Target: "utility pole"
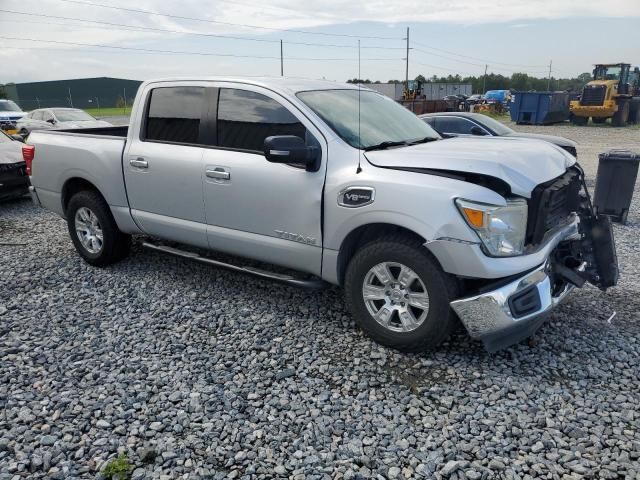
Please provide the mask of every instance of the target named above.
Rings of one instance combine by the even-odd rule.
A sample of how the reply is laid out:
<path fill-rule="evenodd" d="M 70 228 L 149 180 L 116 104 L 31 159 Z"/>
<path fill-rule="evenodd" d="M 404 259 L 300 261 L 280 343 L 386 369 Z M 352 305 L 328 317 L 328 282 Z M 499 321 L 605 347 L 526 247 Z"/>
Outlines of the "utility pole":
<path fill-rule="evenodd" d="M 360 43 L 360 39 L 358 39 L 358 83 L 361 83 L 362 79 L 361 78 L 361 56 Z"/>
<path fill-rule="evenodd" d="M 124 106 L 123 113 L 127 114 L 126 113 L 127 104 L 126 93 L 126 88 L 123 88 L 123 92 Z"/>
<path fill-rule="evenodd" d="M 36 97 L 36 101 L 39 109 L 40 108 L 41 108 L 39 97 Z"/>
<path fill-rule="evenodd" d="M 281 76 L 284 76 L 283 69 L 283 42 L 281 38 L 280 43 L 280 64 Z"/>
<path fill-rule="evenodd" d="M 486 86 L 487 70 L 488 66 L 489 65 L 485 64 L 485 69 L 483 79 L 483 89 L 482 94 L 486 93 Z"/>
<path fill-rule="evenodd" d="M 409 69 L 409 27 L 407 27 L 406 40 L 406 59 L 405 80 L 405 89 L 408 93 L 409 89 L 409 85 L 408 83 L 409 79 L 408 75 Z"/>
<path fill-rule="evenodd" d="M 552 67 L 552 60 L 550 60 L 549 69 L 548 79 L 547 90 L 550 90 L 551 75 Z"/>
<path fill-rule="evenodd" d="M 73 104 L 71 92 L 70 86 L 68 89 L 69 99 L 70 107 L 72 107 L 73 109 Z"/>

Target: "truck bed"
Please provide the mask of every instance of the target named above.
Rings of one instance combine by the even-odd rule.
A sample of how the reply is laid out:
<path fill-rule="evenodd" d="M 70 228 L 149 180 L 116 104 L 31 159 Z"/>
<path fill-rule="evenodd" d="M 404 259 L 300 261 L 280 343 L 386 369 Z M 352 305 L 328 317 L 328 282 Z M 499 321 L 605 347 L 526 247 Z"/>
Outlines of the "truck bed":
<path fill-rule="evenodd" d="M 63 193 L 65 182 L 78 178 L 90 183 L 101 192 L 107 202 L 114 208 L 128 206 L 123 178 L 122 155 L 125 147 L 128 126 L 116 127 L 63 130 L 34 130 L 25 142 L 35 146 L 35 155 L 33 161 L 31 183 L 37 189 L 40 200 L 46 208 L 63 215 Z"/>

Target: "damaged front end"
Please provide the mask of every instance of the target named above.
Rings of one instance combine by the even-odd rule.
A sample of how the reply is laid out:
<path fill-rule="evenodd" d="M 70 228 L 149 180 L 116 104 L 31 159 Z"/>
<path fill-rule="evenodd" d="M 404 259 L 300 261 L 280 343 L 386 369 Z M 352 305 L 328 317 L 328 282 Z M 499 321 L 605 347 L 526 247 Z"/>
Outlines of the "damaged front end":
<path fill-rule="evenodd" d="M 553 271 L 560 280 L 580 288 L 587 282 L 604 291 L 617 284 L 619 273 L 615 243 L 611 221 L 609 217 L 604 215 L 597 215 L 593 207 L 584 179 L 584 173 L 575 167 L 579 171 L 578 175 L 581 187 L 577 196 L 577 213 L 580 221 L 579 226 L 579 238 L 573 239 L 560 243 L 552 255 L 551 264 Z"/>
<path fill-rule="evenodd" d="M 472 337 L 481 340 L 488 351 L 496 351 L 518 342 L 534 333 L 544 321 L 547 313 L 564 299 L 572 289 L 590 283 L 603 291 L 617 284 L 619 274 L 612 227 L 609 217 L 595 214 L 584 179 L 584 172 L 575 164 L 560 177 L 539 186 L 533 192 L 528 206 L 527 239 L 528 250 L 532 252 L 551 241 L 556 246 L 543 264 L 533 270 L 484 285 L 472 295 L 450 303 Z"/>

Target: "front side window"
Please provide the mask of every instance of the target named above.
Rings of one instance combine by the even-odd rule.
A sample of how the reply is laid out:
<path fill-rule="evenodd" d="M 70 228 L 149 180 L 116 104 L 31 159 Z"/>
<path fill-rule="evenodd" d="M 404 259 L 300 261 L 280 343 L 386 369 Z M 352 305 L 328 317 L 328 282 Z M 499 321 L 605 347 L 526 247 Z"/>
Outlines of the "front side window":
<path fill-rule="evenodd" d="M 296 96 L 310 108 L 333 130 L 346 142 L 353 147 L 361 149 L 368 149 L 387 142 L 408 143 L 440 138 L 436 131 L 414 114 L 390 98 L 371 91 L 351 89 L 336 89 L 299 92 Z"/>
<path fill-rule="evenodd" d="M 305 139 L 307 135 L 306 128 L 290 111 L 276 101 L 264 95 L 254 92 L 245 90 L 222 88 L 219 92 L 217 127 L 217 144 L 221 147 L 258 152 L 262 152 L 265 138 L 270 136 L 283 135 L 293 135 Z"/>
<path fill-rule="evenodd" d="M 145 124 L 144 139 L 150 141 L 155 141 L 186 144 L 198 144 L 200 125 L 204 99 L 204 87 L 185 87 L 160 87 L 152 90 Z"/>
<path fill-rule="evenodd" d="M 45 111 L 46 112 L 42 112 L 42 119 L 46 122 L 54 119 L 53 115 L 49 112 Z"/>

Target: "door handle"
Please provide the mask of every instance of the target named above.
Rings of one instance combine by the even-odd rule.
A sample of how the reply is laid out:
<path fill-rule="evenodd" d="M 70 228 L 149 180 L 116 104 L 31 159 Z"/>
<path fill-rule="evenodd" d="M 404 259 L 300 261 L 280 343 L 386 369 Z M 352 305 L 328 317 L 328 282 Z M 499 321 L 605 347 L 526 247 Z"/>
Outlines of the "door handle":
<path fill-rule="evenodd" d="M 137 168 L 148 168 L 148 163 L 144 158 L 140 157 L 139 157 L 135 159 L 130 159 L 130 165 Z"/>
<path fill-rule="evenodd" d="M 207 177 L 215 179 L 224 180 L 229 180 L 230 178 L 230 172 L 224 170 L 220 168 L 216 168 L 218 169 L 207 169 L 205 173 Z"/>

